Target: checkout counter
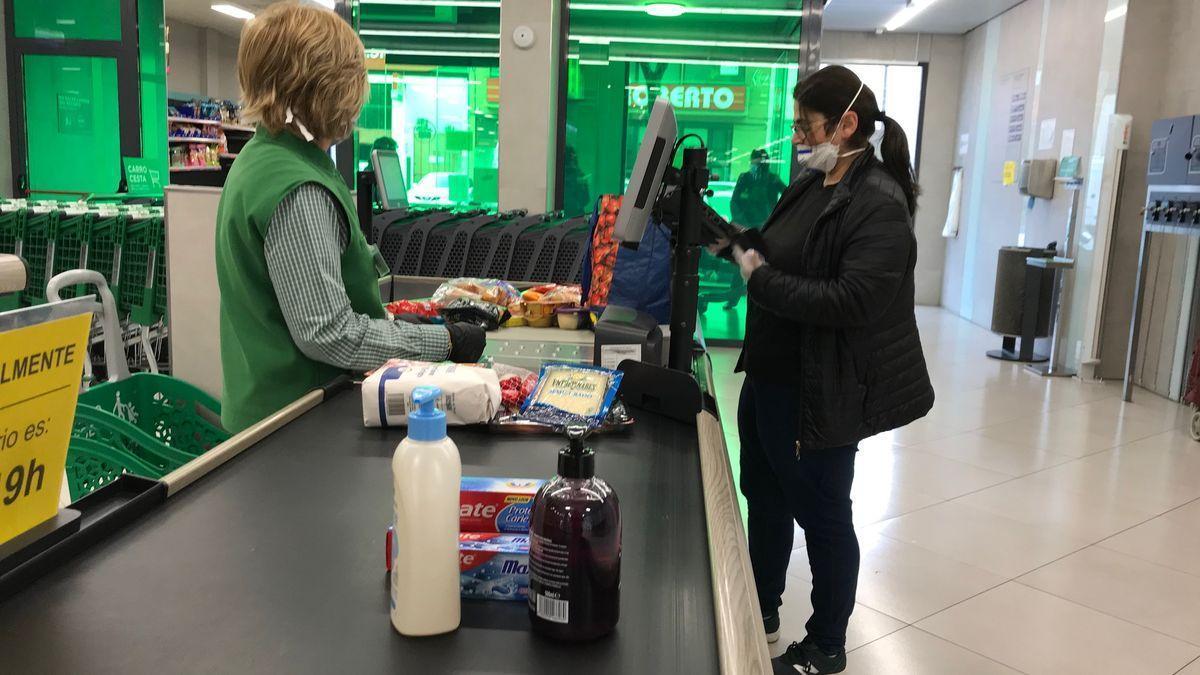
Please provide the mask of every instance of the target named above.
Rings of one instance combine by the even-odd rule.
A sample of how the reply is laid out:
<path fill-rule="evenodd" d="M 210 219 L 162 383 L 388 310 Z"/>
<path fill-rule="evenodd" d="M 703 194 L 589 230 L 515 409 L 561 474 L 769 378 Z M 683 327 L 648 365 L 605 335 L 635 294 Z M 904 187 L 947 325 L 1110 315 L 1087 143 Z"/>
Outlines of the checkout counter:
<path fill-rule="evenodd" d="M 696 355 L 702 410 L 689 419 L 630 405 L 636 424 L 624 432 L 593 437 L 598 471 L 620 495 L 623 520 L 621 619 L 614 634 L 591 643 L 556 643 L 530 633 L 525 603 L 464 600 L 461 629 L 448 635 L 410 639 L 397 634 L 389 622 L 384 540 L 392 506 L 391 457 L 405 429 L 363 428 L 359 388 L 347 379 L 313 392 L 158 481 L 148 481 L 93 517 L 87 546 L 76 546 L 0 601 L 0 648 L 5 672 L 157 672 L 654 673 L 768 673 L 770 666 L 728 456 L 716 409 L 706 355 Z M 528 477 L 552 476 L 562 437 L 451 428 L 466 475 Z M 591 360 L 591 333 L 545 328 L 489 333 L 491 354 L 524 366 L 532 359 Z M 381 291 L 418 298 L 417 288 L 439 280 L 393 279 Z"/>

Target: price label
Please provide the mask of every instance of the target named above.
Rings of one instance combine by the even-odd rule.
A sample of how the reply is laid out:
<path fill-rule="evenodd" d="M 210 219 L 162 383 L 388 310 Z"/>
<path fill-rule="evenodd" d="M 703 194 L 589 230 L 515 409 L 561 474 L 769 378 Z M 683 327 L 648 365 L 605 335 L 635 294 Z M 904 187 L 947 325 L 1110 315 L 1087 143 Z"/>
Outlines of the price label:
<path fill-rule="evenodd" d="M 0 333 L 0 544 L 55 516 L 57 512 L 68 446 L 91 321 L 91 313 L 86 313 Z"/>

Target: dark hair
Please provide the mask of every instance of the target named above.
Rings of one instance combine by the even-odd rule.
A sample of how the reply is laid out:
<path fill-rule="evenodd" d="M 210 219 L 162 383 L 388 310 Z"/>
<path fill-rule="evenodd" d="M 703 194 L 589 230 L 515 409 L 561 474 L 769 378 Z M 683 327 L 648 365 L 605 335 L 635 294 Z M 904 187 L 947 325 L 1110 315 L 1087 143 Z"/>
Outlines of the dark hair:
<path fill-rule="evenodd" d="M 751 160 L 758 159 L 769 159 L 769 153 L 765 149 L 759 148 L 751 152 L 750 158 Z"/>
<path fill-rule="evenodd" d="M 794 97 L 800 108 L 820 113 L 828 119 L 830 130 L 850 104 L 862 84 L 862 89 L 851 109 L 859 118 L 858 128 L 851 140 L 855 149 L 869 145 L 876 122 L 882 123 L 884 132 L 881 144 L 881 151 L 884 167 L 899 184 L 905 195 L 910 214 L 915 213 L 920 192 L 909 153 L 906 134 L 897 122 L 880 111 L 874 92 L 850 69 L 836 65 L 822 68 L 798 84 L 794 91 Z"/>

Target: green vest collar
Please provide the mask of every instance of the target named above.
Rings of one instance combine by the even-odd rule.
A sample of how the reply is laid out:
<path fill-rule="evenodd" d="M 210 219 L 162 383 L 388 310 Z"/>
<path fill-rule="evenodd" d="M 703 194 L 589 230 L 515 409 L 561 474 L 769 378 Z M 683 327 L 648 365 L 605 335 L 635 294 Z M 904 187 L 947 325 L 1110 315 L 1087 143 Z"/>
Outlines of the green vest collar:
<path fill-rule="evenodd" d="M 255 138 L 262 142 L 273 143 L 284 147 L 294 152 L 323 170 L 330 171 L 337 170 L 331 159 L 327 154 L 314 144 L 306 141 L 286 129 L 282 129 L 278 134 L 272 134 L 262 123 L 256 126 Z"/>

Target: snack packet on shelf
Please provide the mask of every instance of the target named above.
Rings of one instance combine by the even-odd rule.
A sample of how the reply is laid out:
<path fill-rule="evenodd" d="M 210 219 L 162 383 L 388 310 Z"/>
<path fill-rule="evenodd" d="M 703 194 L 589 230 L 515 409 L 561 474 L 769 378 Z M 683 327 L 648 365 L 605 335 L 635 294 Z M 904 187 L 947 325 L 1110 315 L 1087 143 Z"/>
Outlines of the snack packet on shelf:
<path fill-rule="evenodd" d="M 437 407 L 445 412 L 448 425 L 463 425 L 490 422 L 502 405 L 498 373 L 490 368 L 472 367 L 449 363 L 437 364 L 400 360 L 392 360 L 369 375 L 362 385 L 363 416 L 365 427 L 382 427 L 406 425 L 408 414 L 414 407 L 412 397 L 413 391 L 417 386 L 431 385 L 439 387 L 443 393 L 437 402 Z"/>
<path fill-rule="evenodd" d="M 559 363 L 549 363 L 543 366 L 535 387 L 523 405 L 521 411 L 522 418 L 558 427 L 581 424 L 593 429 L 602 426 L 616 397 L 624 373 L 594 366 Z"/>

